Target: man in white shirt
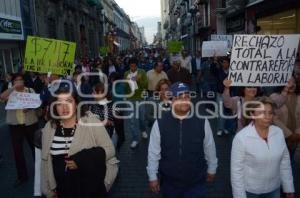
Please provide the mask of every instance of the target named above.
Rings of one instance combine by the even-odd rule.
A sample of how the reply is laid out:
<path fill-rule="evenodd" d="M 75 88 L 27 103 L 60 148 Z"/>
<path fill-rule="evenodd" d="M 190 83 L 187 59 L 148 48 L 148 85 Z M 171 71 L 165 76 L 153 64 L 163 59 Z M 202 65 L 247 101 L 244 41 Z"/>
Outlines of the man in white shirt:
<path fill-rule="evenodd" d="M 189 93 L 189 86 L 183 83 L 179 82 L 171 85 L 171 92 L 173 96 L 172 107 L 172 111 L 166 112 L 159 119 L 155 121 L 151 132 L 148 153 L 148 162 L 147 171 L 149 178 L 149 186 L 152 192 L 159 192 L 161 187 L 163 197 L 168 198 L 177 198 L 184 197 L 197 198 L 206 196 L 206 190 L 205 185 L 206 181 L 212 182 L 216 173 L 217 165 L 218 161 L 216 157 L 216 151 L 212 131 L 208 120 L 197 118 L 195 114 L 191 116 L 191 99 Z M 159 174 L 160 181 L 157 179 Z"/>
<path fill-rule="evenodd" d="M 190 72 L 191 75 L 192 71 L 192 67 L 191 63 L 192 59 L 187 50 L 186 49 L 182 51 L 182 56 L 180 61 L 181 65 L 181 67 L 185 68 L 186 69 Z"/>

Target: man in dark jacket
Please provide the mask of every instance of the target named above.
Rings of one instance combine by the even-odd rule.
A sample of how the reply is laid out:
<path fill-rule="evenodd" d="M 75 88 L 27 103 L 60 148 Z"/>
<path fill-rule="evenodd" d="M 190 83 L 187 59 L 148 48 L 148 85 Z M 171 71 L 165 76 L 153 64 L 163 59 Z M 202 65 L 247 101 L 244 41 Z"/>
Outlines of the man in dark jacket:
<path fill-rule="evenodd" d="M 216 57 L 215 60 L 211 66 L 214 74 L 215 74 L 217 81 L 217 85 L 216 100 L 219 106 L 220 110 L 222 110 L 223 114 L 228 116 L 232 114 L 231 110 L 227 108 L 224 107 L 223 102 L 223 95 L 224 87 L 223 82 L 227 77 L 229 72 L 230 60 L 229 58 L 225 57 L 224 57 L 219 61 Z M 234 131 L 235 126 L 234 128 L 235 123 L 235 119 L 226 119 L 219 115 L 218 118 L 218 128 L 217 135 L 220 136 L 224 133 L 224 134 L 228 135 L 230 131 Z"/>
<path fill-rule="evenodd" d="M 38 73 L 30 72 L 28 74 L 27 72 L 24 76 L 25 85 L 30 88 L 33 88 L 35 92 L 36 93 L 40 94 L 42 90 L 44 86 L 44 85 Z"/>
<path fill-rule="evenodd" d="M 172 67 L 167 73 L 167 75 L 171 83 L 182 82 L 191 85 L 192 79 L 191 75 L 188 70 L 182 67 L 180 61 L 180 57 L 175 57 L 177 56 L 173 57 L 172 58 Z"/>
<path fill-rule="evenodd" d="M 189 87 L 183 83 L 179 82 L 171 85 L 171 90 L 173 97 L 172 106 L 172 110 L 163 114 L 162 118 L 158 119 L 154 124 L 151 133 L 148 154 L 148 163 L 147 170 L 149 178 L 149 186 L 152 192 L 159 192 L 161 186 L 163 198 L 179 198 L 183 197 L 196 198 L 201 198 L 206 197 L 206 190 L 205 185 L 206 181 L 213 181 L 217 166 L 216 150 L 211 128 L 208 120 L 199 118 L 195 115 L 195 111 L 191 110 L 191 99 L 189 93 Z M 158 179 L 158 173 L 160 177 L 160 183 Z"/>

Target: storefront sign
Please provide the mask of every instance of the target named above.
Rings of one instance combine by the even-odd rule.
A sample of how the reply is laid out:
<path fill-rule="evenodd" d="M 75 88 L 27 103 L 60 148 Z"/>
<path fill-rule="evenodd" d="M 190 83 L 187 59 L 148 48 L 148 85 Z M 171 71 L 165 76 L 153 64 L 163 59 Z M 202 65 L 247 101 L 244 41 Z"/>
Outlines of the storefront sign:
<path fill-rule="evenodd" d="M 300 35 L 234 35 L 233 46 L 231 58 L 230 69 L 228 78 L 233 81 L 232 86 L 257 86 L 261 87 L 270 86 L 285 86 L 290 78 L 291 78 L 297 54 Z"/>
<path fill-rule="evenodd" d="M 202 57 L 226 56 L 228 51 L 227 42 L 228 41 L 204 41 L 202 44 Z"/>
<path fill-rule="evenodd" d="M 64 75 L 71 75 L 74 69 L 73 67 L 75 56 L 76 43 L 53 39 L 36 37 L 29 36 L 27 37 L 26 48 L 24 66 L 25 71 L 31 71 L 41 73 L 45 73 L 52 72 L 53 74 Z"/>
<path fill-rule="evenodd" d="M 10 94 L 9 99 L 5 108 L 7 110 L 27 109 L 35 109 L 39 107 L 40 107 L 41 103 L 40 96 L 39 94 L 30 93 L 18 92 L 14 92 Z"/>
<path fill-rule="evenodd" d="M 21 18 L 8 16 L 0 15 L 0 39 L 20 40 L 24 39 L 23 38 L 23 34 L 22 27 Z"/>

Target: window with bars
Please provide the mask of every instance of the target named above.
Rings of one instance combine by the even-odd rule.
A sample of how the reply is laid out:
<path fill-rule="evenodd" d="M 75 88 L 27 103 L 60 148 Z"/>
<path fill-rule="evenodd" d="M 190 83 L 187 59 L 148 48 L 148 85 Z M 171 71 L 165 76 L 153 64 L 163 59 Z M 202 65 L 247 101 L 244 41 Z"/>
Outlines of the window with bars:
<path fill-rule="evenodd" d="M 89 43 L 90 55 L 91 55 L 93 56 L 95 52 L 95 35 L 94 30 L 90 29 L 89 32 Z"/>
<path fill-rule="evenodd" d="M 70 24 L 69 29 L 70 41 L 73 41 L 74 43 L 75 39 L 75 32 L 74 25 L 72 24 Z"/>
<path fill-rule="evenodd" d="M 64 29 L 65 39 L 66 41 L 70 41 L 69 32 L 69 27 L 67 23 L 64 23 Z"/>
<path fill-rule="evenodd" d="M 56 23 L 55 19 L 51 18 L 48 18 L 48 34 L 49 38 L 57 38 L 56 27 Z"/>

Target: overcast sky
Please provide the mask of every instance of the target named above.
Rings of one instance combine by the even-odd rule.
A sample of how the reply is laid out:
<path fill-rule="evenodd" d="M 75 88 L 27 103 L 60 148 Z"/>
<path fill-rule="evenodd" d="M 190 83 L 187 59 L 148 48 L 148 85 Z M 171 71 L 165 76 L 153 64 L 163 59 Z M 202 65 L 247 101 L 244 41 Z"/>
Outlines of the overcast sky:
<path fill-rule="evenodd" d="M 153 41 L 153 35 L 157 33 L 157 22 L 160 21 L 160 0 L 115 0 L 118 5 L 125 10 L 125 11 L 130 17 L 132 21 L 136 21 L 137 22 L 139 26 L 143 26 L 145 27 L 145 31 L 146 37 L 148 43 L 152 43 Z"/>

